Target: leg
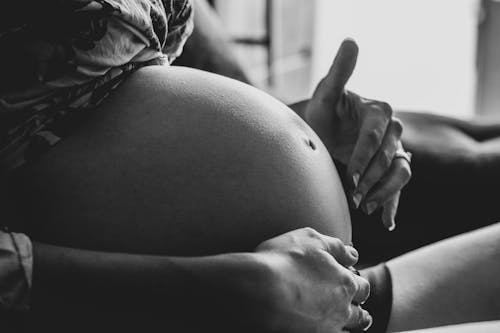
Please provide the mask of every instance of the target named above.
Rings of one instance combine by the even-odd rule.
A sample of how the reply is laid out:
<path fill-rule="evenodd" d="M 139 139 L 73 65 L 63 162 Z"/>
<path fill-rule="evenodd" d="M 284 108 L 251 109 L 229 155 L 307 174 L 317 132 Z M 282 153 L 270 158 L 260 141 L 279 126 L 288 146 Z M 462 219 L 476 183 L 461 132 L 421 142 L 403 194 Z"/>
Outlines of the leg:
<path fill-rule="evenodd" d="M 479 120 L 466 121 L 421 113 L 400 112 L 396 114 L 404 123 L 403 143 L 407 149 L 413 153 L 412 169 L 413 173 L 412 180 L 403 190 L 397 217 L 398 226 L 393 233 L 387 233 L 380 227 L 379 216 L 376 212 L 371 217 L 359 212 L 353 212 L 355 242 L 363 259 L 370 255 L 373 261 L 385 260 L 428 244 L 489 225 L 500 219 L 495 196 L 485 189 L 500 187 L 500 152 L 498 122 L 489 125 L 481 124 Z"/>
<path fill-rule="evenodd" d="M 499 280 L 500 272 L 500 223 L 492 226 L 467 234 L 456 237 L 421 249 L 391 261 L 388 264 L 393 280 L 393 303 L 391 317 L 389 324 L 389 331 L 399 331 L 479 321 L 500 320 L 500 284 Z"/>
<path fill-rule="evenodd" d="M 456 325 L 444 327 L 407 332 L 410 333 L 479 333 L 477 332 L 484 333 L 498 333 L 500 330 L 500 321 L 495 321 L 493 322 L 478 323 L 468 324 Z"/>
<path fill-rule="evenodd" d="M 200 69 L 222 75 L 248 83 L 250 80 L 234 51 L 230 37 L 214 9 L 212 9 L 206 0 L 195 0 L 193 4 L 195 12 L 194 21 L 194 29 L 192 34 L 188 40 L 180 57 L 175 60 L 175 65 L 185 66 Z"/>

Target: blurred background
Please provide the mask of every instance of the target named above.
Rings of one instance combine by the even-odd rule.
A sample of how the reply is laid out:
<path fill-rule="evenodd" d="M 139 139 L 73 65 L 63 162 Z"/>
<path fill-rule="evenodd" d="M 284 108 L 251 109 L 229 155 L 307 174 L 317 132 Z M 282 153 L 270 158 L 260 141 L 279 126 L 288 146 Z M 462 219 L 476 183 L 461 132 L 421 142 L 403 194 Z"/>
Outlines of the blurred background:
<path fill-rule="evenodd" d="M 356 38 L 360 49 L 357 68 L 347 87 L 364 96 L 389 102 L 404 125 L 402 140 L 405 149 L 412 153 L 412 179 L 403 190 L 396 219 L 401 222 L 393 233 L 387 233 L 380 226 L 380 210 L 368 217 L 359 210 L 351 209 L 354 241 L 366 262 L 379 262 L 382 258 L 390 258 L 415 248 L 500 220 L 497 199 L 484 189 L 500 188 L 500 42 L 500 0 L 195 0 L 195 28 L 182 54 L 174 64 L 188 66 L 214 72 L 256 85 L 287 103 L 292 103 L 309 97 L 319 80 L 326 74 L 342 40 L 347 37 Z M 338 163 L 340 174 L 344 174 L 342 165 Z"/>
<path fill-rule="evenodd" d="M 254 0 L 215 0 L 211 2 L 235 45 L 237 55 L 253 83 L 287 103 L 293 102 L 310 96 L 315 85 L 327 71 L 342 39 L 349 37 L 355 38 L 361 48 L 357 68 L 349 83 L 348 88 L 366 97 L 388 101 L 397 109 L 432 112 L 459 117 L 495 113 L 500 103 L 500 95 L 494 87 L 500 86 L 500 45 L 497 41 L 500 30 L 500 1 L 495 0 Z"/>

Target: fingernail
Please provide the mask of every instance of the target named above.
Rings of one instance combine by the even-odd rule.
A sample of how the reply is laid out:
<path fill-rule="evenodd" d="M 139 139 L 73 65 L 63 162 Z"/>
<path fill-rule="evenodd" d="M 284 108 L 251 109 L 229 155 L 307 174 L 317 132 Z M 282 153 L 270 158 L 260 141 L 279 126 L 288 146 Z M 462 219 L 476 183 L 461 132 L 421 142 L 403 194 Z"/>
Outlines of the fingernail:
<path fill-rule="evenodd" d="M 355 188 L 357 188 L 359 182 L 360 176 L 358 173 L 356 173 L 352 176 L 352 180 Z"/>
<path fill-rule="evenodd" d="M 370 202 L 366 204 L 366 212 L 369 216 L 370 215 L 374 212 L 377 207 L 377 203 L 375 202 Z"/>
<path fill-rule="evenodd" d="M 362 330 L 365 331 L 366 331 L 370 329 L 370 328 L 373 324 L 373 319 L 371 315 L 368 315 L 368 319 L 367 317 L 368 322 L 367 326 Z"/>
<path fill-rule="evenodd" d="M 359 254 L 357 250 L 353 247 L 349 246 L 347 246 L 352 257 L 353 257 L 357 260 L 359 258 Z"/>
<path fill-rule="evenodd" d="M 389 225 L 387 229 L 391 232 L 395 230 L 396 226 L 395 221 L 393 220 L 391 220 L 391 224 Z"/>
<path fill-rule="evenodd" d="M 362 198 L 362 194 L 358 192 L 359 193 L 354 194 L 353 197 L 353 201 L 355 205 L 356 210 L 359 206 L 361 202 Z"/>

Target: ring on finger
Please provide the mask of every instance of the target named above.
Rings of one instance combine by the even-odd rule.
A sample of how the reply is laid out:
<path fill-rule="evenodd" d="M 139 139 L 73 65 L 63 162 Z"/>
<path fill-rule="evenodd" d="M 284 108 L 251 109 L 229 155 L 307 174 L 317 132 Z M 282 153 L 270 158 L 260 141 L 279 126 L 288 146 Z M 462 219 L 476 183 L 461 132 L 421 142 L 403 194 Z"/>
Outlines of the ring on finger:
<path fill-rule="evenodd" d="M 412 153 L 408 152 L 409 151 L 397 150 L 394 155 L 393 160 L 400 158 L 406 160 L 410 165 L 411 163 L 412 157 Z"/>

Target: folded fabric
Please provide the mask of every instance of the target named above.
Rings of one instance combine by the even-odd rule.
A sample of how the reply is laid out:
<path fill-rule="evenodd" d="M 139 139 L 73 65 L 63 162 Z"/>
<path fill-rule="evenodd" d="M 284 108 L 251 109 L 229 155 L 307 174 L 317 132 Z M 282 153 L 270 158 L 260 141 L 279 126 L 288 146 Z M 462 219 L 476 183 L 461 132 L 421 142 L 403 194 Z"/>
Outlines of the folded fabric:
<path fill-rule="evenodd" d="M 5 160 L 21 160 L 10 164 L 23 163 L 18 152 L 35 135 L 43 131 L 51 131 L 51 137 L 58 137 L 57 131 L 48 128 L 57 118 L 61 118 L 75 110 L 94 107 L 104 99 L 126 74 L 142 66 L 156 64 L 167 65 L 181 53 L 183 46 L 193 27 L 192 17 L 193 11 L 189 0 L 49 0 L 45 1 L 8 1 L 0 3 L 0 17 L 12 16 L 0 25 L 0 115 L 0 168 Z"/>

